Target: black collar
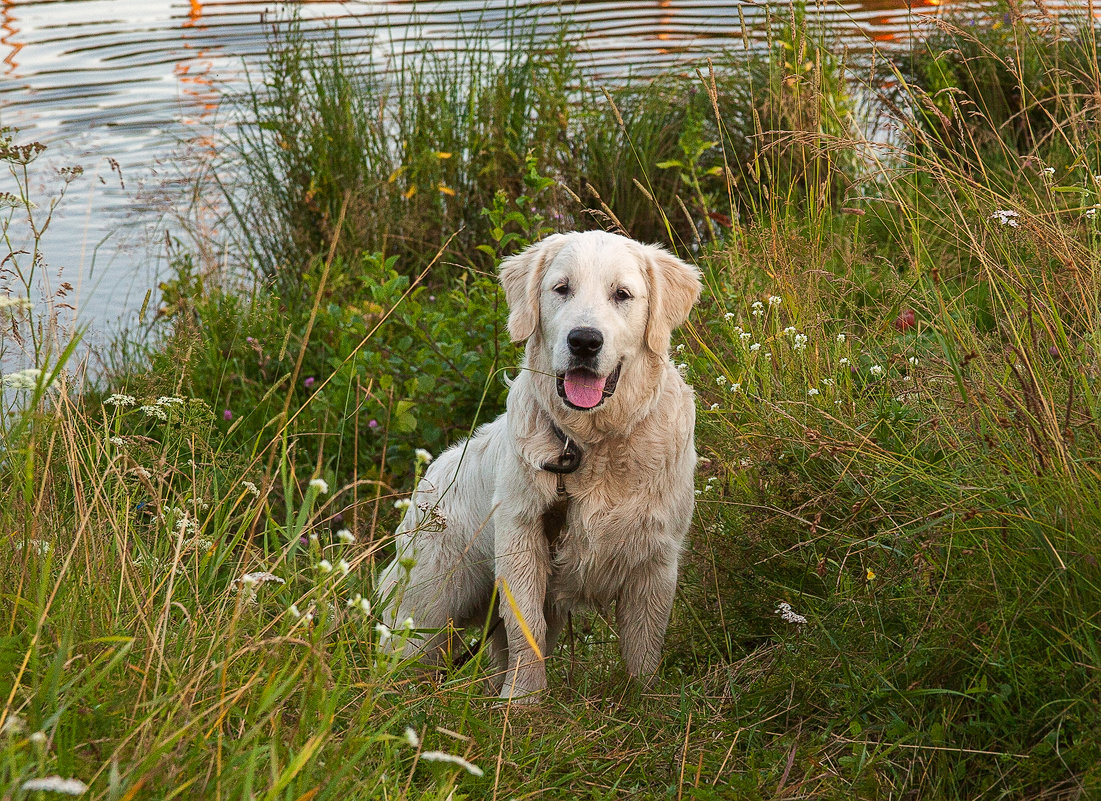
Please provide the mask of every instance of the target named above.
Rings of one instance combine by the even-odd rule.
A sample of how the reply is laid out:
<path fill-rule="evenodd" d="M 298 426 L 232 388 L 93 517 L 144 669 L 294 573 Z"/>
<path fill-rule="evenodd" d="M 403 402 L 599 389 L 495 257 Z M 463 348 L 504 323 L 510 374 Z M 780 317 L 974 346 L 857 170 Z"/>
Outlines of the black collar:
<path fill-rule="evenodd" d="M 556 458 L 543 463 L 541 467 L 549 472 L 560 475 L 569 474 L 577 470 L 581 465 L 582 452 L 579 446 L 569 437 L 552 421 L 551 428 L 556 437 L 562 444 L 562 451 Z"/>

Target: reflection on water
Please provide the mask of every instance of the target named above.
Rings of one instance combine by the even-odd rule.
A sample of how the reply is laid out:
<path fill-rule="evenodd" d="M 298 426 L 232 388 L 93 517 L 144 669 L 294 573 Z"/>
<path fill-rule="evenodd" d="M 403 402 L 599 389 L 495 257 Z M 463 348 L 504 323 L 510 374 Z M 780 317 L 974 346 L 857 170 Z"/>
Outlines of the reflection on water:
<path fill-rule="evenodd" d="M 67 280 L 76 286 L 82 317 L 102 324 L 138 307 L 155 276 L 162 235 L 151 235 L 165 225 L 166 209 L 185 204 L 188 169 L 196 154 L 213 153 L 226 114 L 219 101 L 242 86 L 245 65 L 262 61 L 272 20 L 285 19 L 296 9 L 309 35 L 328 38 L 331 25 L 337 24 L 347 51 L 378 57 L 411 41 L 461 48 L 473 29 L 492 30 L 520 6 L 542 30 L 550 31 L 564 18 L 586 31 L 582 61 L 594 74 L 610 77 L 655 71 L 687 56 L 702 56 L 761 37 L 766 27 L 766 4 L 725 0 L 661 0 L 639 3 L 587 0 L 568 7 L 537 0 L 449 0 L 435 3 L 377 2 L 258 3 L 247 0 L 68 0 L 64 2 L 0 0 L 0 124 L 21 128 L 20 141 L 38 139 L 51 146 L 35 173 L 34 197 L 43 199 L 56 190 L 56 167 L 79 163 L 87 171 L 53 221 L 42 247 L 58 281 Z M 928 12 L 939 0 L 862 0 L 816 4 L 807 11 L 814 24 L 850 49 L 906 36 L 914 23 L 913 10 Z"/>

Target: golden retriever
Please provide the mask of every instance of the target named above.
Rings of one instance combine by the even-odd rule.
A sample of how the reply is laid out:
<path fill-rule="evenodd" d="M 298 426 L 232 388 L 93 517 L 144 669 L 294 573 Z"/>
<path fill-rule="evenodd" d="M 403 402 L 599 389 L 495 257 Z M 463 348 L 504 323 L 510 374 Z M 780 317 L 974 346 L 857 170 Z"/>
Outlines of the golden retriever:
<path fill-rule="evenodd" d="M 379 596 L 388 599 L 384 618 L 392 625 L 411 618 L 418 630 L 403 640 L 405 653 L 437 660 L 450 646 L 452 629 L 484 624 L 491 613 L 500 616 L 489 643 L 502 698 L 529 703 L 546 689 L 545 663 L 571 609 L 581 605 L 614 606 L 621 653 L 630 675 L 647 677 L 656 670 L 675 592 L 679 559 L 694 507 L 694 395 L 669 359 L 670 332 L 685 321 L 701 290 L 699 271 L 660 248 L 606 232 L 554 234 L 501 263 L 500 275 L 509 308 L 508 329 L 513 341 L 526 341 L 524 362 L 510 389 L 505 413 L 438 457 L 420 481 L 396 537 L 397 556 L 379 578 Z M 496 585 L 502 598 L 491 610 Z"/>

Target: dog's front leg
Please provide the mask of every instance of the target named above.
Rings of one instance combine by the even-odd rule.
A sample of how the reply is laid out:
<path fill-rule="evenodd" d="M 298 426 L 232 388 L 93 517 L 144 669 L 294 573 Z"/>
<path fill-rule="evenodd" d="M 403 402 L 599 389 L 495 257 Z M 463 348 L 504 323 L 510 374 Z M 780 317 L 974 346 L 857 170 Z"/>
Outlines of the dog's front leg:
<path fill-rule="evenodd" d="M 538 702 L 538 695 L 547 687 L 545 666 L 547 626 L 543 610 L 550 564 L 549 546 L 542 532 L 540 516 L 512 510 L 504 511 L 499 508 L 495 521 L 496 574 L 500 595 L 499 608 L 506 632 L 508 647 L 508 664 L 500 697 L 520 703 Z"/>
<path fill-rule="evenodd" d="M 665 562 L 655 561 L 637 568 L 629 577 L 618 594 L 616 605 L 616 616 L 621 654 L 629 674 L 633 677 L 648 677 L 656 671 L 659 664 L 664 636 L 669 620 L 675 594 L 678 569 L 676 558 Z"/>

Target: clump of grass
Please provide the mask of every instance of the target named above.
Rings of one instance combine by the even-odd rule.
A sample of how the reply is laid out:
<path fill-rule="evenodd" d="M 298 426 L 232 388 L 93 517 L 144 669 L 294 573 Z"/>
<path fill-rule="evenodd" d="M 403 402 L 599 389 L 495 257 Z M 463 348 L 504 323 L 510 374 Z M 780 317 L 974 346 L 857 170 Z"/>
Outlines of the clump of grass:
<path fill-rule="evenodd" d="M 511 198 L 522 194 L 526 161 L 532 156 L 544 172 L 560 167 L 563 155 L 559 143 L 568 110 L 567 94 L 576 73 L 566 32 L 549 45 L 534 46 L 534 28 L 512 18 L 502 32 L 504 47 L 492 47 L 488 32 L 472 39 L 461 53 L 427 50 L 398 54 L 384 64 L 360 64 L 342 52 L 338 36 L 329 48 L 307 41 L 295 23 L 277 29 L 263 81 L 251 91 L 238 154 L 244 172 L 237 181 L 234 215 L 263 274 L 286 286 L 296 286 L 309 257 L 333 252 L 348 263 L 367 251 L 397 256 L 403 273 L 415 275 L 445 243 L 477 261 L 475 246 L 489 241 L 490 225 L 480 210 L 492 207 L 498 191 Z"/>
<path fill-rule="evenodd" d="M 364 63 L 342 52 L 338 37 L 329 48 L 307 40 L 294 22 L 275 30 L 268 70 L 250 92 L 235 156 L 241 173 L 226 178 L 233 215 L 262 274 L 285 289 L 297 286 L 308 259 L 332 253 L 347 262 L 365 251 L 397 256 L 399 272 L 418 275 L 426 256 L 445 246 L 447 259 L 482 270 L 492 265 L 477 252 L 498 227 L 482 210 L 528 191 L 522 177 L 532 169 L 556 180 L 526 212 L 536 226 L 524 232 L 529 239 L 544 222 L 551 230 L 610 225 L 643 239 L 683 246 L 714 241 L 748 210 L 811 198 L 815 203 L 836 201 L 853 178 L 854 162 L 839 145 L 854 136 L 853 101 L 843 80 L 844 65 L 825 48 L 812 44 L 801 18 L 779 26 L 765 53 L 748 50 L 645 82 L 598 85 L 580 69 L 574 56 L 579 36 L 566 26 L 537 43 L 532 20 L 510 19 L 501 30 L 481 30 L 460 54 L 429 49 L 402 53 L 383 63 Z M 768 187 L 789 186 L 783 198 Z"/>
<path fill-rule="evenodd" d="M 937 150 L 940 158 L 998 175 L 1009 172 L 1005 179 L 1011 187 L 1022 169 L 1038 172 L 1048 165 L 1062 171 L 1078 163 L 1083 154 L 1096 159 L 1098 101 L 1095 91 L 1101 66 L 1097 48 L 1097 29 L 1088 19 L 1059 17 L 1043 8 L 1028 19 L 1014 3 L 997 3 L 987 8 L 938 19 L 934 32 L 915 47 L 900 67 L 899 97 L 909 106 L 923 145 Z"/>

